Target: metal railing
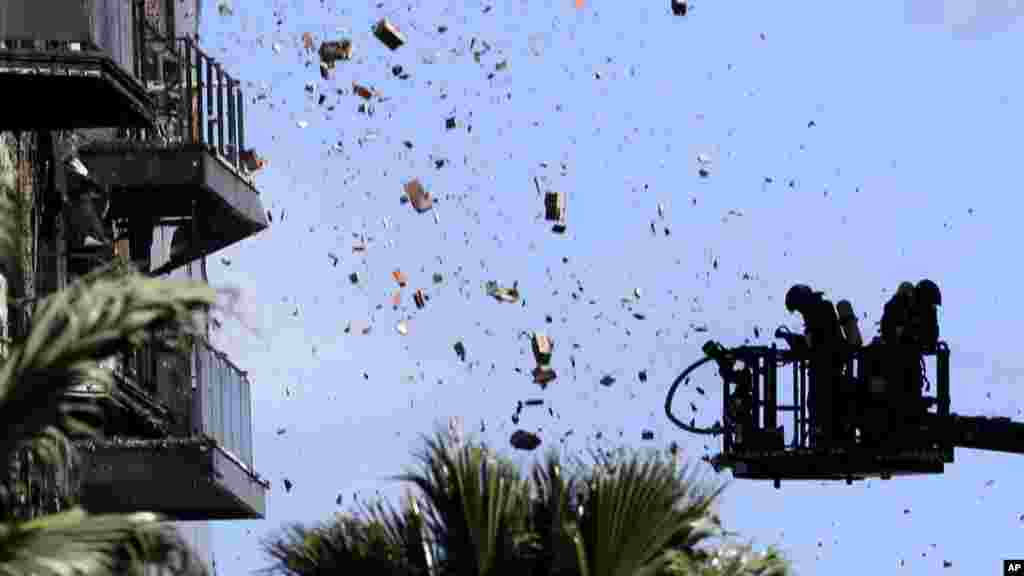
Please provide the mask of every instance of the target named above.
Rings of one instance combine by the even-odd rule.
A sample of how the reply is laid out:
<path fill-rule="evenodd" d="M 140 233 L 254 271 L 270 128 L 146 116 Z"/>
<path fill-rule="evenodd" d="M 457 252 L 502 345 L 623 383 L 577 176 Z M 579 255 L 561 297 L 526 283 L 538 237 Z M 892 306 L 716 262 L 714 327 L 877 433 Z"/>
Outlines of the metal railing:
<path fill-rule="evenodd" d="M 99 53 L 111 58 L 129 75 L 142 80 L 144 17 L 143 0 L 136 0 L 131 4 L 116 0 L 4 0 L 4 9 L 0 11 L 0 54 L 23 51 L 59 55 L 63 53 Z"/>
<path fill-rule="evenodd" d="M 196 420 L 201 432 L 213 438 L 228 452 L 240 460 L 249 470 L 253 472 L 252 427 L 252 409 L 251 386 L 246 373 L 233 364 L 225 354 L 203 340 L 196 340 L 194 356 L 194 383 L 199 392 L 198 408 L 201 412 Z"/>
<path fill-rule="evenodd" d="M 181 110 L 178 115 L 179 131 L 186 142 L 202 144 L 218 154 L 238 170 L 241 162 L 240 153 L 244 148 L 244 98 L 239 81 L 225 72 L 221 64 L 202 51 L 191 38 L 183 37 L 176 40 L 178 58 L 181 63 L 182 79 L 180 83 L 181 97 Z"/>

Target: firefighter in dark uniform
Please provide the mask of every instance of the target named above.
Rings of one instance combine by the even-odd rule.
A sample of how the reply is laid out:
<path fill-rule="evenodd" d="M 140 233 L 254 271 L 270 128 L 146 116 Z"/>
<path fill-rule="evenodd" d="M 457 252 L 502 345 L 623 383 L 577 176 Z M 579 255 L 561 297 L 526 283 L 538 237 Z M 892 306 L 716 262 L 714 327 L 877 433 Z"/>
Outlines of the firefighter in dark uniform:
<path fill-rule="evenodd" d="M 704 354 L 715 360 L 718 366 L 719 373 L 727 385 L 731 384 L 735 387 L 729 398 L 727 417 L 734 430 L 734 441 L 738 447 L 753 447 L 756 436 L 754 423 L 753 388 L 753 376 L 749 367 L 745 366 L 742 370 L 736 370 L 736 359 L 714 341 L 709 341 L 703 347 Z"/>
<path fill-rule="evenodd" d="M 803 317 L 810 350 L 810 386 L 808 402 L 811 419 L 815 426 L 813 437 L 815 447 L 826 447 L 842 437 L 837 432 L 844 429 L 840 411 L 836 409 L 838 404 L 844 401 L 840 386 L 842 377 L 842 354 L 844 339 L 837 312 L 832 302 L 824 298 L 822 292 L 815 292 L 809 286 L 797 284 L 790 288 L 786 295 L 786 307 L 789 312 L 799 312 Z"/>
<path fill-rule="evenodd" d="M 887 374 L 888 388 L 895 418 L 893 423 L 901 426 L 904 437 L 911 436 L 917 431 L 925 408 L 922 401 L 924 377 L 923 362 L 923 350 L 934 348 L 938 340 L 937 306 L 941 303 L 941 295 L 936 284 L 929 280 L 923 280 L 915 286 L 909 282 L 902 282 L 896 294 L 886 303 L 881 324 L 883 340 L 888 351 L 886 361 L 888 365 Z"/>

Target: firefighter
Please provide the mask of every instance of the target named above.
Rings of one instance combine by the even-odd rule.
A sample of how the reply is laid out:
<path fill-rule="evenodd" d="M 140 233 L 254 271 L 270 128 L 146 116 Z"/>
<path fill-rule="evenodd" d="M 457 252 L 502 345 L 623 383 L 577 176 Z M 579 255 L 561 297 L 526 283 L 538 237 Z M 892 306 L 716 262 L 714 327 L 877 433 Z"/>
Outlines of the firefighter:
<path fill-rule="evenodd" d="M 715 341 L 709 341 L 702 347 L 705 355 L 715 360 L 718 366 L 720 375 L 727 385 L 734 384 L 735 388 L 728 401 L 728 411 L 726 415 L 733 426 L 735 431 L 735 442 L 737 446 L 750 445 L 754 432 L 753 379 L 750 369 L 745 366 L 740 370 L 736 370 L 736 358 L 731 355 Z"/>
<path fill-rule="evenodd" d="M 913 328 L 916 342 L 920 345 L 930 349 L 937 345 L 939 337 L 939 330 L 937 314 L 937 307 L 941 305 L 941 293 L 936 283 L 927 279 L 923 279 L 915 286 L 914 291 L 913 308 L 911 314 L 911 324 Z"/>
<path fill-rule="evenodd" d="M 885 392 L 890 410 L 890 424 L 898 432 L 895 436 L 901 444 L 911 439 L 918 426 L 923 407 L 921 403 L 923 380 L 922 359 L 922 336 L 930 336 L 921 332 L 926 321 L 921 316 L 928 316 L 928 302 L 934 301 L 933 283 L 929 281 L 919 290 L 911 282 L 902 282 L 893 296 L 885 305 L 881 325 L 884 353 L 886 388 Z"/>
<path fill-rule="evenodd" d="M 842 330 L 836 310 L 831 301 L 823 298 L 823 293 L 813 291 L 809 286 L 797 284 L 791 287 L 786 295 L 785 304 L 789 312 L 799 312 L 803 317 L 810 350 L 810 388 L 807 401 L 810 409 L 811 421 L 815 423 L 814 437 L 815 447 L 825 447 L 839 438 L 837 431 L 842 429 L 841 422 L 836 421 L 841 415 L 836 409 L 837 401 L 842 401 L 841 394 L 836 393 L 842 374 L 842 361 L 841 352 L 843 345 Z"/>

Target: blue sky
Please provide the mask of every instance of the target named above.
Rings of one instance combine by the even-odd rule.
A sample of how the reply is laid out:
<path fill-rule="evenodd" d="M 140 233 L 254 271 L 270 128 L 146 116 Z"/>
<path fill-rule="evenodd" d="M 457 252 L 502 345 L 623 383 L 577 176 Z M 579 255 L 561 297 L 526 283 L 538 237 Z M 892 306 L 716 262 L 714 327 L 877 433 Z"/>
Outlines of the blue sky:
<path fill-rule="evenodd" d="M 493 444 L 506 446 L 516 401 L 541 395 L 559 417 L 526 409 L 521 425 L 542 431 L 547 446 L 571 427 L 570 450 L 593 446 L 596 433 L 640 447 L 641 429 L 654 429 L 660 447 L 677 440 L 694 459 L 705 453 L 704 441 L 673 429 L 661 411 L 667 386 L 710 336 L 730 346 L 780 325 L 801 326 L 780 303 L 787 287 L 799 281 L 853 302 L 869 338 L 887 297 L 902 280 L 935 279 L 943 290 L 942 335 L 951 345 L 954 412 L 1021 417 L 1019 326 L 1024 312 L 1014 299 L 1021 207 L 1018 163 L 1024 94 L 1016 71 L 1023 45 L 1013 10 L 993 3 L 946 2 L 940 10 L 917 3 L 695 2 L 687 18 L 672 17 L 667 3 L 589 1 L 580 11 L 569 0 L 495 3 L 488 13 L 477 2 L 363 3 L 292 1 L 236 3 L 231 17 L 206 6 L 202 44 L 266 101 L 247 107 L 246 139 L 270 160 L 257 182 L 274 217 L 272 228 L 210 260 L 210 282 L 244 288 L 243 321 L 228 322 L 214 338 L 254 381 L 255 454 L 258 471 L 273 482 L 266 521 L 217 523 L 214 541 L 221 574 L 243 574 L 266 565 L 257 540 L 286 522 L 324 520 L 355 492 L 398 496 L 400 486 L 386 479 L 411 464 L 421 434 L 454 415 Z M 720 508 L 728 525 L 761 544 L 781 542 L 800 574 L 995 574 L 1005 557 L 1022 556 L 1022 504 L 1013 486 L 1024 470 L 1022 457 L 960 449 L 944 476 L 844 484 L 731 482 Z M 321 40 L 353 38 L 356 55 L 324 83 L 300 44 L 304 31 Z M 551 334 L 558 379 L 542 395 L 527 375 L 533 361 L 522 332 L 538 329 Z M 544 222 L 533 178 L 568 194 L 568 234 L 557 237 Z M 438 222 L 399 203 L 403 182 L 418 176 L 437 198 Z M 389 16 L 406 32 L 408 44 L 391 53 L 368 32 L 379 17 Z M 487 280 L 518 281 L 527 306 L 499 304 L 484 293 Z M 371 117 L 358 112 L 351 82 L 374 86 L 386 98 Z M 716 401 L 684 390 L 680 411 L 693 399 L 707 423 L 718 417 Z M 399 312 L 390 307 L 396 267 L 410 278 Z M 619 302 L 639 286 L 641 322 Z M 336 108 L 331 114 L 304 90 L 312 82 Z M 472 37 L 492 47 L 476 64 L 468 47 Z M 697 177 L 696 154 L 712 157 L 711 177 Z M 370 335 L 343 334 L 348 322 L 370 321 Z M 432 296 L 424 311 L 414 309 L 410 287 Z M 470 363 L 459 364 L 451 345 L 463 339 Z M 369 238 L 367 252 L 353 254 L 354 233 Z M 454 112 L 460 128 L 446 132 L 443 119 Z M 396 334 L 395 323 L 408 316 L 409 334 Z M 605 373 L 619 379 L 611 389 L 597 384 Z M 404 81 L 391 75 L 396 64 L 411 75 Z M 651 220 L 672 233 L 651 235 Z M 689 324 L 708 325 L 709 334 L 694 333 Z M 356 287 L 347 278 L 354 270 L 364 279 Z"/>

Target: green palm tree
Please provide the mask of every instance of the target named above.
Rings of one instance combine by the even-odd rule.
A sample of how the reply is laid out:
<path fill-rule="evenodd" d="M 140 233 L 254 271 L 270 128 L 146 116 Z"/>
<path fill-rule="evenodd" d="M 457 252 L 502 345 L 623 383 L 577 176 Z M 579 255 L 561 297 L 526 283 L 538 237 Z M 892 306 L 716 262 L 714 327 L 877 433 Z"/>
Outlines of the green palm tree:
<path fill-rule="evenodd" d="M 214 304 L 215 293 L 206 285 L 148 279 L 124 267 L 111 266 L 81 279 L 67 289 L 36 302 L 23 341 L 11 343 L 0 370 L 0 420 L 6 431 L 0 438 L 0 462 L 11 463 L 17 454 L 27 452 L 49 468 L 68 471 L 76 455 L 68 434 L 94 435 L 98 428 L 83 416 L 83 406 L 70 404 L 64 394 L 73 384 L 90 381 L 113 387 L 112 375 L 99 367 L 99 362 L 141 339 L 148 332 L 163 330 L 171 336 L 180 336 L 198 327 L 196 315 Z M 157 564 L 177 573 L 206 574 L 177 533 L 152 514 L 92 516 L 77 506 L 22 522 L 7 513 L 0 523 L 0 576 L 141 574 L 145 564 Z M 8 278 L 24 278 L 24 211 L 13 191 L 0 180 L 0 265 Z"/>
<path fill-rule="evenodd" d="M 485 447 L 441 432 L 426 440 L 426 450 L 418 455 L 420 470 L 395 477 L 416 486 L 421 496 L 409 499 L 400 511 L 379 504 L 307 530 L 296 526 L 263 542 L 274 563 L 263 573 L 293 576 L 351 573 L 382 574 L 421 574 L 433 576 L 662 576 L 692 574 L 711 576 L 780 576 L 788 573 L 788 562 L 774 549 L 762 554 L 732 540 L 735 535 L 724 531 L 711 510 L 725 486 L 715 487 L 677 469 L 676 465 L 659 454 L 622 451 L 612 455 L 600 454 L 568 475 L 557 452 L 550 450 L 526 481 L 514 464 Z M 369 533 L 380 539 L 375 546 L 365 546 Z"/>

